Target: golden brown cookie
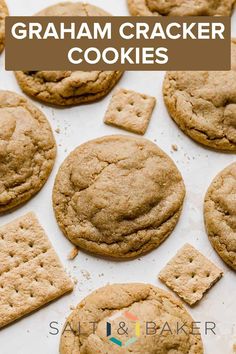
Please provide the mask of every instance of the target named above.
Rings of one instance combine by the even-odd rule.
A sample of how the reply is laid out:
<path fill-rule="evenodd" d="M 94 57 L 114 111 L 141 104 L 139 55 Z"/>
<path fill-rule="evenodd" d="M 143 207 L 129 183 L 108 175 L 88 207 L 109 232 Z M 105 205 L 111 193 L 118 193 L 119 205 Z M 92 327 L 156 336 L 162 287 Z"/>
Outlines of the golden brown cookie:
<path fill-rule="evenodd" d="M 48 178 L 53 167 L 56 154 L 56 145 L 50 125 L 43 113 L 23 97 L 15 93 L 8 91 L 0 91 L 0 213 L 16 206 L 28 200 L 41 189 Z"/>
<path fill-rule="evenodd" d="M 232 268 L 236 271 L 236 196 L 236 163 L 233 163 L 218 174 L 210 186 L 208 190 L 205 198 L 204 213 L 206 229 L 212 245 L 221 258 Z"/>
<path fill-rule="evenodd" d="M 53 194 L 53 203 L 56 217 L 59 225 L 66 236 L 73 243 L 81 248 L 93 253 L 116 258 L 130 258 L 147 252 L 159 246 L 173 230 L 179 218 L 185 194 L 185 187 L 180 173 L 171 159 L 161 149 L 151 142 L 142 138 L 115 135 L 104 137 L 90 141 L 76 148 L 66 159 L 60 168 L 56 178 Z"/>
<path fill-rule="evenodd" d="M 158 353 L 163 354 L 173 353 L 190 354 L 203 354 L 203 348 L 201 337 L 198 331 L 193 334 L 193 320 L 181 303 L 169 293 L 153 286 L 148 284 L 141 284 L 134 283 L 130 284 L 121 284 L 109 285 L 99 289 L 88 296 L 79 304 L 67 319 L 62 335 L 60 345 L 60 354 L 70 354 L 74 353 L 83 354 L 95 354 L 94 348 L 96 348 L 96 352 L 102 354 L 112 353 L 121 354 L 137 353 L 138 354 L 154 354 Z M 184 331 L 177 332 L 177 328 L 181 327 L 185 322 Z M 97 324 L 94 330 L 93 323 Z M 168 332 L 167 327 L 172 329 Z M 122 328 L 127 330 L 122 332 Z"/>
<path fill-rule="evenodd" d="M 236 151 L 236 40 L 232 39 L 232 70 L 228 71 L 196 72 L 185 72 L 181 71 L 167 72 L 163 87 L 163 91 L 165 103 L 172 118 L 182 130 L 186 134 L 199 143 L 218 150 Z"/>
<path fill-rule="evenodd" d="M 217 16 L 229 16 L 232 11 L 234 6 L 235 0 L 171 0 L 128 0 L 128 5 L 131 15 L 136 16 Z"/>
<path fill-rule="evenodd" d="M 5 35 L 5 18 L 9 13 L 8 14 L 8 9 L 6 4 L 4 0 L 0 0 L 0 53 L 1 53 L 4 47 Z"/>
<path fill-rule="evenodd" d="M 18 71 L 16 73 L 16 77 L 23 91 L 27 94 L 45 102 L 57 105 L 77 105 L 83 103 L 95 101 L 109 93 L 109 92 L 121 77 L 122 73 L 118 71 L 30 71 L 26 72 Z M 79 2 L 75 3 L 70 2 L 66 2 L 51 6 L 40 12 L 36 15 L 43 16 L 107 16 L 109 14 L 101 9 L 91 5 Z"/>

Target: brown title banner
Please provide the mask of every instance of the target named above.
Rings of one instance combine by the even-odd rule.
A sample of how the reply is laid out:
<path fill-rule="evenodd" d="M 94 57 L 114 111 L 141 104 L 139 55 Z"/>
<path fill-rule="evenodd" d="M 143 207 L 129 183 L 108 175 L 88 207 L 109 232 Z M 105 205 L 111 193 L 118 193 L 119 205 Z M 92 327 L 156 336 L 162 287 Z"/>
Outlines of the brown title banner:
<path fill-rule="evenodd" d="M 229 17 L 77 17 L 37 17 L 6 17 L 6 70 L 22 70 L 27 71 L 50 70 L 81 70 L 85 71 L 96 70 L 230 70 L 230 42 L 231 30 Z"/>

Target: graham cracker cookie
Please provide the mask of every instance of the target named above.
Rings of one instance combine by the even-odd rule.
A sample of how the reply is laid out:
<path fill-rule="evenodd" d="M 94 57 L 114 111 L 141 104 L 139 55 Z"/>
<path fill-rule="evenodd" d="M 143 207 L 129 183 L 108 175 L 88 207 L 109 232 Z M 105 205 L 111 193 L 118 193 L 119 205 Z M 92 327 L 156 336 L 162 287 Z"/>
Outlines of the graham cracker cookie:
<path fill-rule="evenodd" d="M 27 94 L 34 97 L 34 98 L 44 102 L 61 106 L 76 105 L 87 103 L 98 100 L 108 94 L 120 78 L 123 72 L 119 71 L 81 71 L 17 71 L 15 74 L 21 89 Z M 109 13 L 95 6 L 81 2 L 72 2 L 68 1 L 53 5 L 39 12 L 36 16 L 111 16 Z"/>
<path fill-rule="evenodd" d="M 197 142 L 216 150 L 236 151 L 236 127 L 235 123 L 236 111 L 236 39 L 232 39 L 231 46 L 231 70 L 227 71 L 177 71 L 167 72 L 164 82 L 163 87 L 164 100 L 171 117 L 182 131 L 191 138 Z"/>
<path fill-rule="evenodd" d="M 223 275 L 223 271 L 222 271 L 191 245 L 185 244 L 167 264 L 159 275 L 159 279 L 167 285 L 172 290 L 176 293 L 187 303 L 192 306 L 202 299 L 204 293 L 212 287 Z"/>
<path fill-rule="evenodd" d="M 53 167 L 56 155 L 56 144 L 51 127 L 47 119 L 43 113 L 27 99 L 13 92 L 7 91 L 0 91 L 0 213 L 11 209 L 27 201 L 39 191 L 47 181 Z"/>
<path fill-rule="evenodd" d="M 159 246 L 171 233 L 175 227 L 180 216 L 185 195 L 185 186 L 181 175 L 171 158 L 152 142 L 140 137 L 131 137 L 119 135 L 113 135 L 100 138 L 84 143 L 71 152 L 60 167 L 55 181 L 53 193 L 53 205 L 58 224 L 67 238 L 75 245 L 91 253 L 117 258 L 132 258 L 152 250 Z"/>
<path fill-rule="evenodd" d="M 5 37 L 5 17 L 9 15 L 7 6 L 4 0 L 0 0 L 0 53 L 1 53 L 4 47 Z"/>
<path fill-rule="evenodd" d="M 136 16 L 229 16 L 232 12 L 234 6 L 235 0 L 183 0 L 127 0 L 129 8 L 131 15 Z"/>
<path fill-rule="evenodd" d="M 145 134 L 156 102 L 155 98 L 147 95 L 138 93 L 134 91 L 123 89 L 119 88 L 121 89 L 117 89 L 112 98 L 106 113 L 104 121 L 107 124 L 115 126 L 141 135 Z"/>
<path fill-rule="evenodd" d="M 39 308 L 73 289 L 73 283 L 66 274 L 58 257 L 34 214 L 31 212 L 0 228 L 0 324 L 0 328 Z"/>
<path fill-rule="evenodd" d="M 235 202 L 236 198 L 236 162 L 227 167 L 216 176 L 209 188 L 205 197 L 204 208 L 204 212 L 205 224 L 209 239 L 212 245 L 221 258 L 233 269 L 236 270 L 236 222 L 235 224 L 236 216 L 236 206 Z"/>
<path fill-rule="evenodd" d="M 157 354 L 165 354 L 169 353 L 182 354 L 203 354 L 203 345 L 199 331 L 193 333 L 193 325 L 194 321 L 181 302 L 170 293 L 148 284 L 130 283 L 132 284 L 115 284 L 106 286 L 95 291 L 84 299 L 78 305 L 69 316 L 65 324 L 62 334 L 60 344 L 60 354 L 74 354 L 81 353 L 92 354 L 96 353 L 105 354 Z M 119 330 L 121 322 L 124 322 L 128 330 L 127 334 Z M 154 328 L 154 332 L 147 329 L 148 322 Z M 184 323 L 184 331 L 178 331 L 178 330 Z M 169 332 L 167 329 L 166 324 L 172 328 Z M 96 327 L 94 331 L 92 323 L 96 323 Z M 81 327 L 77 326 L 80 321 Z M 110 335 L 107 332 L 107 327 L 109 331 Z"/>

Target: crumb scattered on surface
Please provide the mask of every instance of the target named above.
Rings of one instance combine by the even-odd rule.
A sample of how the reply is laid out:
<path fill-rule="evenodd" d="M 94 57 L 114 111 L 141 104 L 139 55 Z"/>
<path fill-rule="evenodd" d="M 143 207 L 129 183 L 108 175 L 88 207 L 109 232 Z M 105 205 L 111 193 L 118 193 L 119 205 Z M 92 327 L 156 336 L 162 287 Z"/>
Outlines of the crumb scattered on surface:
<path fill-rule="evenodd" d="M 54 130 L 56 131 L 55 132 L 58 134 L 60 134 L 60 129 L 58 128 Z"/>
<path fill-rule="evenodd" d="M 77 247 L 73 247 L 73 248 L 70 252 L 67 258 L 69 259 L 67 260 L 74 260 L 77 256 L 79 251 Z"/>
<path fill-rule="evenodd" d="M 178 151 L 178 146 L 175 144 L 172 145 L 172 150 L 174 151 Z"/>
<path fill-rule="evenodd" d="M 86 278 L 88 280 L 92 279 L 91 278 L 91 274 L 86 270 L 81 270 L 81 272 L 84 278 Z"/>

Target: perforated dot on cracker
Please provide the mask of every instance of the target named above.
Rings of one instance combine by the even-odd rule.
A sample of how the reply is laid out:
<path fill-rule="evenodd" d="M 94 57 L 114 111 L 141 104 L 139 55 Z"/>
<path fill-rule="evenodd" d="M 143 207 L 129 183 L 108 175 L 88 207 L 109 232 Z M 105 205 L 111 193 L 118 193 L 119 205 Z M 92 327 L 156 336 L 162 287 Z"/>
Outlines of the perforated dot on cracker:
<path fill-rule="evenodd" d="M 0 320 L 0 328 L 39 308 L 73 289 L 73 283 L 66 274 L 57 256 L 44 231 L 33 213 L 29 213 L 24 216 L 6 225 L 0 227 Z"/>
<path fill-rule="evenodd" d="M 120 128 L 142 135 L 146 132 L 149 123 L 151 118 L 152 113 L 156 103 L 156 98 L 143 94 L 138 93 L 134 91 L 123 89 L 117 89 L 114 94 L 112 98 L 106 113 L 105 116 L 104 122 L 109 125 L 113 125 Z"/>
<path fill-rule="evenodd" d="M 169 262 L 159 274 L 159 279 L 175 292 L 187 303 L 192 306 L 202 299 L 204 293 L 212 287 L 223 275 L 223 271 L 222 271 L 191 245 L 185 244 Z"/>

